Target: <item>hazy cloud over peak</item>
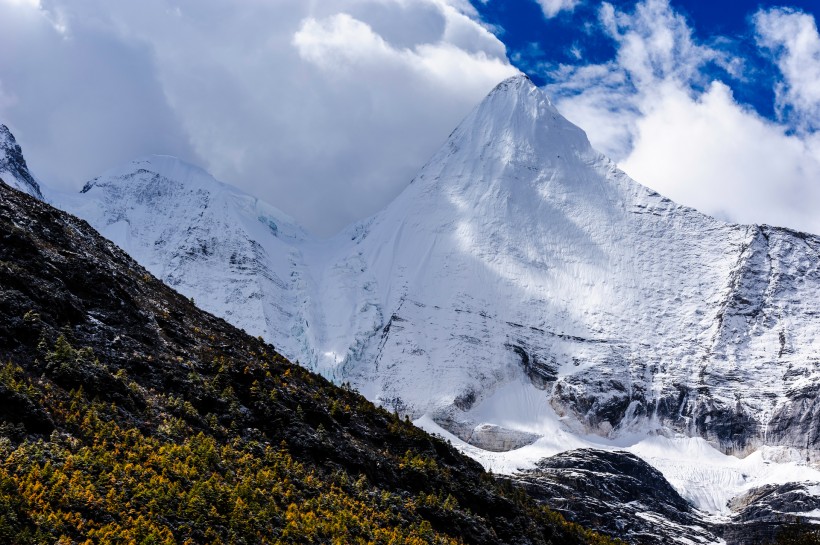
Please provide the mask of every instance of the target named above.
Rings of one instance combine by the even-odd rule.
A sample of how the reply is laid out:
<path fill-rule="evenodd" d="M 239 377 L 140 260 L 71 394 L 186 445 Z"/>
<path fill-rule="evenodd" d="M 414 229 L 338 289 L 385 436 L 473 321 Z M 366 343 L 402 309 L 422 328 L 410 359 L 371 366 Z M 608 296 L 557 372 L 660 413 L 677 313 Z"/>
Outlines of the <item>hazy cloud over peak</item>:
<path fill-rule="evenodd" d="M 170 153 L 199 164 L 218 177 L 275 204 L 315 231 L 329 234 L 349 222 L 375 212 L 400 191 L 455 126 L 498 81 L 517 72 L 507 61 L 505 46 L 477 20 L 473 7 L 465 0 L 340 0 L 237 3 L 155 0 L 119 4 L 101 0 L 0 1 L 0 120 L 10 125 L 26 151 L 33 169 L 48 184 L 75 189 L 104 169 L 147 153 Z"/>
<path fill-rule="evenodd" d="M 76 189 L 107 168 L 147 153 L 170 153 L 202 166 L 218 177 L 276 205 L 313 231 L 328 234 L 381 208 L 405 186 L 456 125 L 499 80 L 518 72 L 508 61 L 504 30 L 479 19 L 497 0 L 278 0 L 274 2 L 218 2 L 210 0 L 143 0 L 139 2 L 111 2 L 104 0 L 0 0 L 0 122 L 11 125 L 34 170 L 47 184 Z M 816 210 L 820 200 L 820 35 L 813 15 L 791 8 L 769 8 L 750 15 L 744 37 L 715 35 L 706 38 L 668 1 L 532 0 L 525 4 L 528 27 L 535 17 L 546 28 L 563 28 L 569 39 L 563 65 L 546 56 L 551 50 L 542 39 L 518 44 L 513 60 L 546 78 L 548 91 L 563 114 L 586 130 L 593 144 L 639 181 L 680 202 L 735 221 L 773 223 L 820 233 Z M 769 111 L 744 103 L 744 81 L 768 86 Z M 761 78 L 760 62 L 769 68 Z"/>

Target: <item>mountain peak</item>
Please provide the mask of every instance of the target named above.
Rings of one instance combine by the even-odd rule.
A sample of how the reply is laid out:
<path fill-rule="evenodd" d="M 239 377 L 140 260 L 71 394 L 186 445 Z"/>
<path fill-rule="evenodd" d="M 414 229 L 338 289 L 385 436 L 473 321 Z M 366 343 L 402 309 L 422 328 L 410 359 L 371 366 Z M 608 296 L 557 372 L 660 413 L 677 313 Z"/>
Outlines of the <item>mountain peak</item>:
<path fill-rule="evenodd" d="M 170 155 L 147 155 L 110 169 L 100 176 L 86 183 L 81 192 L 86 193 L 102 183 L 133 184 L 145 178 L 155 180 L 165 180 L 166 191 L 170 189 L 169 184 L 173 182 L 188 189 L 206 189 L 211 191 L 228 190 L 235 189 L 217 180 L 202 168 Z"/>
<path fill-rule="evenodd" d="M 489 92 L 490 94 L 513 87 L 518 87 L 528 85 L 535 87 L 535 85 L 527 74 L 518 74 L 509 77 L 494 87 L 496 88 Z"/>
<path fill-rule="evenodd" d="M 535 87 L 535 86 L 531 79 L 525 74 L 521 73 L 516 75 L 515 75 L 508 78 L 499 83 L 490 93 L 490 95 L 497 92 L 501 92 L 528 87 Z"/>
<path fill-rule="evenodd" d="M 196 300 L 201 307 L 227 318 L 254 334 L 277 339 L 277 346 L 295 356 L 300 356 L 295 347 L 297 342 L 287 343 L 294 313 L 287 310 L 296 306 L 290 293 L 289 271 L 283 272 L 274 259 L 292 255 L 295 242 L 307 240 L 310 236 L 288 216 L 273 206 L 237 188 L 219 181 L 206 171 L 181 159 L 166 155 L 147 155 L 111 169 L 87 183 L 80 194 L 65 198 L 61 203 L 64 208 L 84 218 L 104 236 L 113 241 L 163 281 Z"/>
<path fill-rule="evenodd" d="M 30 173 L 20 146 L 18 145 L 14 136 L 6 125 L 0 124 L 0 178 L 9 185 L 17 189 L 34 196 L 42 200 L 43 196 L 38 184 Z"/>
<path fill-rule="evenodd" d="M 540 169 L 556 164 L 556 160 L 589 155 L 594 153 L 585 132 L 562 116 L 554 106 L 544 91 L 537 86 L 524 74 L 503 80 L 487 96 L 463 121 L 451 135 L 448 142 L 431 163 L 437 162 L 455 154 L 464 156 L 471 161 L 478 159 L 480 164 L 485 164 L 488 159 L 496 159 L 500 165 L 526 164 Z"/>
<path fill-rule="evenodd" d="M 308 235 L 297 225 L 294 219 L 271 204 L 267 203 L 235 186 L 220 181 L 205 169 L 174 156 L 153 154 L 141 157 L 109 170 L 86 183 L 81 192 L 115 193 L 120 196 L 129 195 L 136 201 L 166 200 L 170 198 L 181 199 L 180 204 L 191 204 L 192 195 L 197 194 L 199 199 L 228 201 L 250 213 L 265 224 L 275 220 L 278 224 L 287 226 L 286 232 L 291 236 L 302 238 Z"/>

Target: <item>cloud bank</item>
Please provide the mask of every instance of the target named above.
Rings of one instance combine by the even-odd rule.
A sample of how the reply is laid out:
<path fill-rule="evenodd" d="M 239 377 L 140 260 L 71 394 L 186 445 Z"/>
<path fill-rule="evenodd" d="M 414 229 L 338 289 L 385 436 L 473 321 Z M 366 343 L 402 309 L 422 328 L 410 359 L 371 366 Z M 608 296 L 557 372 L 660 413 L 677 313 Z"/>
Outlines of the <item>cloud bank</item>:
<path fill-rule="evenodd" d="M 757 42 L 771 57 L 778 67 L 782 75 L 782 79 L 776 86 L 776 104 L 778 113 L 782 121 L 791 123 L 802 131 L 812 131 L 820 129 L 820 36 L 814 18 L 809 15 L 786 8 L 775 8 L 765 11 L 759 11 L 754 18 Z"/>
<path fill-rule="evenodd" d="M 49 185 L 75 190 L 106 169 L 147 153 L 173 154 L 200 165 L 218 177 L 276 205 L 315 232 L 328 234 L 381 208 L 400 191 L 458 123 L 498 81 L 518 71 L 509 62 L 505 46 L 467 0 L 286 0 L 232 3 L 197 0 L 144 0 L 140 2 L 109 2 L 105 0 L 0 0 L 0 118 L 18 137 L 34 170 Z M 641 0 L 628 10 L 598 2 L 597 20 L 584 23 L 585 33 L 594 25 L 615 47 L 616 55 L 605 63 L 585 64 L 579 53 L 577 64 L 557 66 L 543 59 L 551 83 L 546 87 L 561 111 L 588 132 L 594 146 L 613 158 L 635 179 L 682 203 L 733 221 L 782 225 L 820 233 L 820 118 L 820 36 L 813 16 L 790 8 L 763 9 L 750 18 L 748 45 L 775 73 L 772 114 L 767 119 L 735 97 L 737 86 L 758 76 L 746 50 L 722 35 L 704 43 L 695 38 L 690 23 L 665 0 Z M 536 0 L 551 25 L 594 3 L 571 0 Z"/>
<path fill-rule="evenodd" d="M 146 153 L 173 154 L 200 165 L 218 177 L 276 205 L 316 232 L 328 235 L 348 223 L 375 212 L 404 187 L 455 126 L 498 81 L 517 72 L 508 62 L 504 45 L 478 21 L 475 12 L 467 0 L 279 0 L 275 2 L 206 2 L 199 0 L 150 0 L 112 3 L 105 0 L 0 0 L 0 117 L 18 137 L 36 173 L 49 185 L 74 189 L 106 169 Z"/>

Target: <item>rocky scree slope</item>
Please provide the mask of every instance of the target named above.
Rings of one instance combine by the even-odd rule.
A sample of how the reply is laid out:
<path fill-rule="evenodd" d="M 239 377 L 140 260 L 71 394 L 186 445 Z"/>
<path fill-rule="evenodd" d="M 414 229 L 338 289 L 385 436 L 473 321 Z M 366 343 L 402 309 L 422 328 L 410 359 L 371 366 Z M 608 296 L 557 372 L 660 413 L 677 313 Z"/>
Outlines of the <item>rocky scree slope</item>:
<path fill-rule="evenodd" d="M 534 504 L 519 487 L 497 481 L 457 451 L 359 396 L 283 359 L 271 346 L 200 310 L 150 274 L 84 222 L 0 183 L 0 537 L 19 543 L 121 539 L 162 543 L 198 542 L 271 543 L 338 542 L 473 543 L 604 543 L 608 541 Z"/>
<path fill-rule="evenodd" d="M 618 535 L 632 543 L 714 543 L 719 539 L 687 501 L 682 498 L 658 471 L 636 456 L 625 452 L 613 452 L 590 449 L 577 449 L 547 458 L 538 463 L 536 468 L 516 475 L 514 480 L 523 484 L 530 495 L 582 523 L 611 535 Z"/>
<path fill-rule="evenodd" d="M 772 484 L 755 488 L 733 499 L 730 503 L 733 514 L 731 522 L 716 526 L 716 531 L 720 533 L 728 544 L 750 545 L 773 542 L 782 543 L 812 544 L 820 543 L 820 528 L 814 521 L 817 517 L 811 516 L 820 512 L 820 482 L 793 482 L 784 484 Z"/>
<path fill-rule="evenodd" d="M 630 452 L 584 448 L 564 452 L 541 460 L 534 468 L 519 472 L 507 478 L 523 486 L 531 497 L 564 514 L 570 519 L 609 535 L 618 536 L 631 543 L 664 544 L 720 543 L 726 545 L 758 545 L 770 543 L 815 544 L 820 536 L 817 525 L 812 523 L 820 509 L 820 485 L 815 482 L 796 482 L 766 485 L 749 489 L 729 502 L 730 515 L 722 520 L 717 520 L 696 509 L 673 488 L 660 472 Z"/>

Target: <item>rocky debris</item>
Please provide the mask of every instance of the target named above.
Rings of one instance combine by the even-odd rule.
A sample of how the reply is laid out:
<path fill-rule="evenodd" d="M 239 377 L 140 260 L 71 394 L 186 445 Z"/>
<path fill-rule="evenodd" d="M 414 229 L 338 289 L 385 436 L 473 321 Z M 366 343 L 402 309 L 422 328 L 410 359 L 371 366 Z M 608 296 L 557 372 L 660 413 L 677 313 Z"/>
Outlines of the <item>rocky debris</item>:
<path fill-rule="evenodd" d="M 744 494 L 735 498 L 728 505 L 735 514 L 733 517 L 736 521 L 745 522 L 767 520 L 773 520 L 787 516 L 800 516 L 810 512 L 815 512 L 816 518 L 820 518 L 820 483 L 789 483 L 780 485 L 768 485 L 752 489 Z"/>
<path fill-rule="evenodd" d="M 658 471 L 631 453 L 590 449 L 579 449 L 562 453 L 542 460 L 535 469 L 519 472 L 510 478 L 523 485 L 530 495 L 574 521 L 607 534 L 620 537 L 631 543 L 650 545 L 663 545 L 671 543 L 723 543 L 727 545 L 759 545 L 773 542 L 783 531 L 796 523 L 820 523 L 820 483 L 796 482 L 754 488 L 732 499 L 729 504 L 730 514 L 724 519 L 709 518 L 689 504 Z"/>
<path fill-rule="evenodd" d="M 456 421 L 448 413 L 443 413 L 433 420 L 448 431 L 469 444 L 484 450 L 495 452 L 505 452 L 517 449 L 533 443 L 540 438 L 538 434 L 505 428 L 497 425 L 485 423 L 478 424 L 470 421 Z"/>
<path fill-rule="evenodd" d="M 495 452 L 504 452 L 520 448 L 530 444 L 538 439 L 540 435 L 505 428 L 491 424 L 482 424 L 475 427 L 467 441 L 470 444 L 479 448 Z"/>
<path fill-rule="evenodd" d="M 752 489 L 742 495 L 732 499 L 729 505 L 732 512 L 731 522 L 721 525 L 719 529 L 728 545 L 754 545 L 773 541 L 784 526 L 792 521 L 804 521 L 808 523 L 820 523 L 820 483 L 801 482 L 776 485 L 768 485 Z"/>
<path fill-rule="evenodd" d="M 658 471 L 639 458 L 626 452 L 578 449 L 544 459 L 534 469 L 521 472 L 510 478 L 523 485 L 530 495 L 574 521 L 607 534 L 620 537 L 631 543 L 650 544 L 685 543 L 717 543 L 720 537 L 702 521 L 702 515 L 686 502 Z"/>

